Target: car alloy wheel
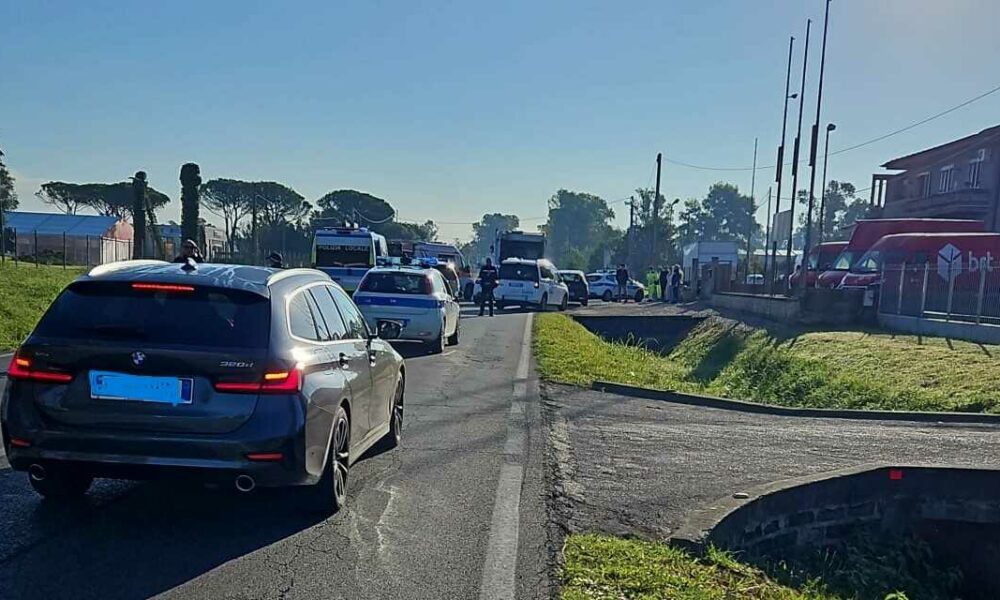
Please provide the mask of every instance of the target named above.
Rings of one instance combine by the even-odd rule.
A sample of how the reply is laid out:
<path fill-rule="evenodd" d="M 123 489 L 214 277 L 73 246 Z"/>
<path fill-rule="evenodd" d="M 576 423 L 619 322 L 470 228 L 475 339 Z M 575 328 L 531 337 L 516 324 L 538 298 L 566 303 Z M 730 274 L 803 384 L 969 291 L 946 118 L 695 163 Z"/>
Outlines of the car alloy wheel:
<path fill-rule="evenodd" d="M 601 299 L 605 302 L 611 302 L 613 297 L 612 293 L 610 290 L 606 290 L 603 294 Z"/>
<path fill-rule="evenodd" d="M 401 443 L 403 423 L 403 403 L 405 380 L 401 374 L 397 382 L 392 402 L 390 418 L 390 431 L 387 439 L 389 448 L 397 447 Z"/>
<path fill-rule="evenodd" d="M 331 437 L 329 455 L 320 480 L 313 486 L 306 487 L 303 491 L 308 494 L 307 506 L 309 510 L 325 515 L 334 513 L 342 509 L 346 505 L 349 462 L 350 434 L 350 422 L 343 406 L 339 406 L 335 414 Z"/>

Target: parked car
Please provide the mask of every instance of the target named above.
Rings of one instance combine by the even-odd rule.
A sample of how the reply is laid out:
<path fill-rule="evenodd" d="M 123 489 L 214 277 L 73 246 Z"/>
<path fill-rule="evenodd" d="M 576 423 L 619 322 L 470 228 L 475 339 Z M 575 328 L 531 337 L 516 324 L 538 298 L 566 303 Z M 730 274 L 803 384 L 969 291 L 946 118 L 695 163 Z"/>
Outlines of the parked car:
<path fill-rule="evenodd" d="M 575 270 L 559 270 L 557 273 L 562 282 L 566 284 L 568 290 L 570 302 L 577 302 L 583 306 L 587 306 L 589 298 L 589 286 L 585 275 L 583 271 Z"/>
<path fill-rule="evenodd" d="M 887 235 L 903 233 L 984 232 L 984 222 L 974 220 L 942 219 L 898 218 L 896 219 L 870 219 L 857 221 L 849 242 L 834 261 L 831 267 L 817 277 L 816 287 L 831 289 L 837 288 L 853 264 L 879 240 Z"/>
<path fill-rule="evenodd" d="M 52 304 L 12 360 L 0 409 L 0 432 L 11 468 L 28 472 L 32 488 L 47 498 L 64 500 L 85 494 L 95 477 L 141 479 L 169 476 L 189 480 L 224 483 L 246 493 L 258 486 L 306 486 L 302 506 L 329 512 L 344 507 L 350 465 L 382 439 L 391 447 L 400 443 L 405 375 L 403 360 L 388 342 L 373 335 L 350 297 L 324 273 L 311 269 L 274 270 L 259 267 L 212 264 L 170 264 L 159 261 L 130 261 L 96 267 L 69 285 Z M 399 330 L 388 323 L 382 333 L 392 338 Z"/>
<path fill-rule="evenodd" d="M 502 310 L 509 306 L 533 307 L 543 311 L 552 305 L 563 311 L 568 307 L 569 291 L 566 285 L 558 279 L 556 266 L 546 260 L 531 260 L 511 258 L 503 261 L 499 269 L 499 284 L 493 292 L 498 308 Z"/>
<path fill-rule="evenodd" d="M 393 322 L 399 325 L 398 339 L 421 341 L 434 352 L 442 352 L 445 344 L 454 345 L 459 343 L 460 327 L 460 308 L 458 300 L 449 289 L 439 269 L 414 266 L 377 267 L 366 274 L 354 295 L 354 300 L 371 328 L 375 328 L 384 322 Z"/>
<path fill-rule="evenodd" d="M 598 271 L 586 275 L 589 288 L 589 297 L 607 302 L 617 299 L 618 287 L 614 271 Z M 646 293 L 644 285 L 633 279 L 629 279 L 626 291 L 629 298 L 638 302 L 642 301 Z"/>

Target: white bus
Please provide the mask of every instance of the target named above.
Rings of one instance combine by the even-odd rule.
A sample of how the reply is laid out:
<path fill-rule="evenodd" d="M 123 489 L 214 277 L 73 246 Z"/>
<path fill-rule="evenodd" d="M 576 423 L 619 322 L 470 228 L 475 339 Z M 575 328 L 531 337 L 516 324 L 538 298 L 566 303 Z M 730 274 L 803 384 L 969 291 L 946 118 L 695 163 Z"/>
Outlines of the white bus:
<path fill-rule="evenodd" d="M 318 228 L 314 237 L 312 260 L 314 267 L 326 273 L 346 291 L 352 294 L 368 270 L 388 258 L 388 247 L 385 237 L 366 228 L 345 227 Z"/>

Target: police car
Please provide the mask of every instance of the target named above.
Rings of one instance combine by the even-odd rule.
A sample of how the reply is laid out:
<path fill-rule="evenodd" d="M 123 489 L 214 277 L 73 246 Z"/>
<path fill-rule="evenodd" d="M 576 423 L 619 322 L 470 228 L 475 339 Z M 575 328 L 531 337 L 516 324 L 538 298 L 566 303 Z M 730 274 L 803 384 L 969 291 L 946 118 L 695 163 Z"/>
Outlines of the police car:
<path fill-rule="evenodd" d="M 353 296 L 354 301 L 373 330 L 377 330 L 380 322 L 386 321 L 398 323 L 402 329 L 397 339 L 420 341 L 427 345 L 432 352 L 442 352 L 445 346 L 458 344 L 460 329 L 460 307 L 454 291 L 440 272 L 427 262 L 412 266 L 383 266 L 372 268 L 363 278 Z"/>
<path fill-rule="evenodd" d="M 618 298 L 618 286 L 615 271 L 607 270 L 587 274 L 586 278 L 589 286 L 589 298 L 601 299 L 607 303 Z M 630 279 L 627 285 L 627 297 L 638 302 L 642 301 L 646 293 L 645 286 L 634 279 Z"/>

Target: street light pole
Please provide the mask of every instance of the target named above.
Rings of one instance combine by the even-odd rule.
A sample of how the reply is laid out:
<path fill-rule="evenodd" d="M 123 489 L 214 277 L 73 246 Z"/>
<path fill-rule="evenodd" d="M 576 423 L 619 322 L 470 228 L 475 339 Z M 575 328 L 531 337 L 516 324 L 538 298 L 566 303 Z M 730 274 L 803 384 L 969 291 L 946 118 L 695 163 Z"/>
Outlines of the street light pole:
<path fill-rule="evenodd" d="M 789 232 L 786 254 L 786 285 L 790 278 L 792 269 L 792 233 L 794 226 L 794 212 L 797 193 L 798 171 L 802 120 L 804 109 L 804 103 L 810 33 L 811 25 L 811 18 L 807 23 L 801 82 L 799 96 L 799 108 L 797 132 L 794 143 L 792 171 L 793 179 L 792 191 L 790 203 Z"/>
<path fill-rule="evenodd" d="M 814 194 L 816 175 L 816 159 L 818 144 L 820 117 L 822 103 L 823 81 L 825 66 L 825 58 L 829 17 L 830 0 L 826 0 L 823 36 L 821 47 L 821 60 L 818 85 L 816 114 L 811 134 L 810 160 L 809 164 L 811 168 L 806 225 L 804 255 L 807 256 L 810 251 L 811 244 L 812 216 L 815 201 Z M 800 280 L 801 286 L 805 290 L 807 277 L 802 276 Z"/>
<path fill-rule="evenodd" d="M 825 199 L 828 184 L 827 179 L 827 168 L 829 152 L 829 143 L 830 133 L 836 129 L 836 125 L 830 122 L 826 128 L 824 159 L 823 168 L 821 198 L 819 218 L 818 239 L 818 243 L 823 243 L 824 239 Z"/>
<path fill-rule="evenodd" d="M 660 189 L 661 173 L 662 153 L 658 153 L 656 159 L 656 175 L 655 188 L 652 207 L 653 207 L 652 232 L 651 236 L 652 240 L 651 249 L 652 253 L 650 258 L 651 264 L 656 264 L 657 254 L 657 229 L 659 222 L 659 203 Z M 633 264 L 628 266 L 634 268 Z"/>
<path fill-rule="evenodd" d="M 790 36 L 789 42 L 788 57 L 786 72 L 786 82 L 783 99 L 783 111 L 781 140 L 778 147 L 776 169 L 777 195 L 774 214 L 776 217 L 780 210 L 781 193 L 782 187 L 784 155 L 784 147 L 786 139 L 788 104 L 789 99 L 796 96 L 789 96 L 790 86 L 790 78 L 794 41 L 794 36 Z M 777 275 L 776 258 L 777 245 L 776 241 L 771 248 L 771 263 L 774 273 L 770 280 L 772 284 Z M 776 239 L 777 232 L 772 230 L 772 233 Z M 767 276 L 767 272 L 765 268 L 765 277 Z"/>

